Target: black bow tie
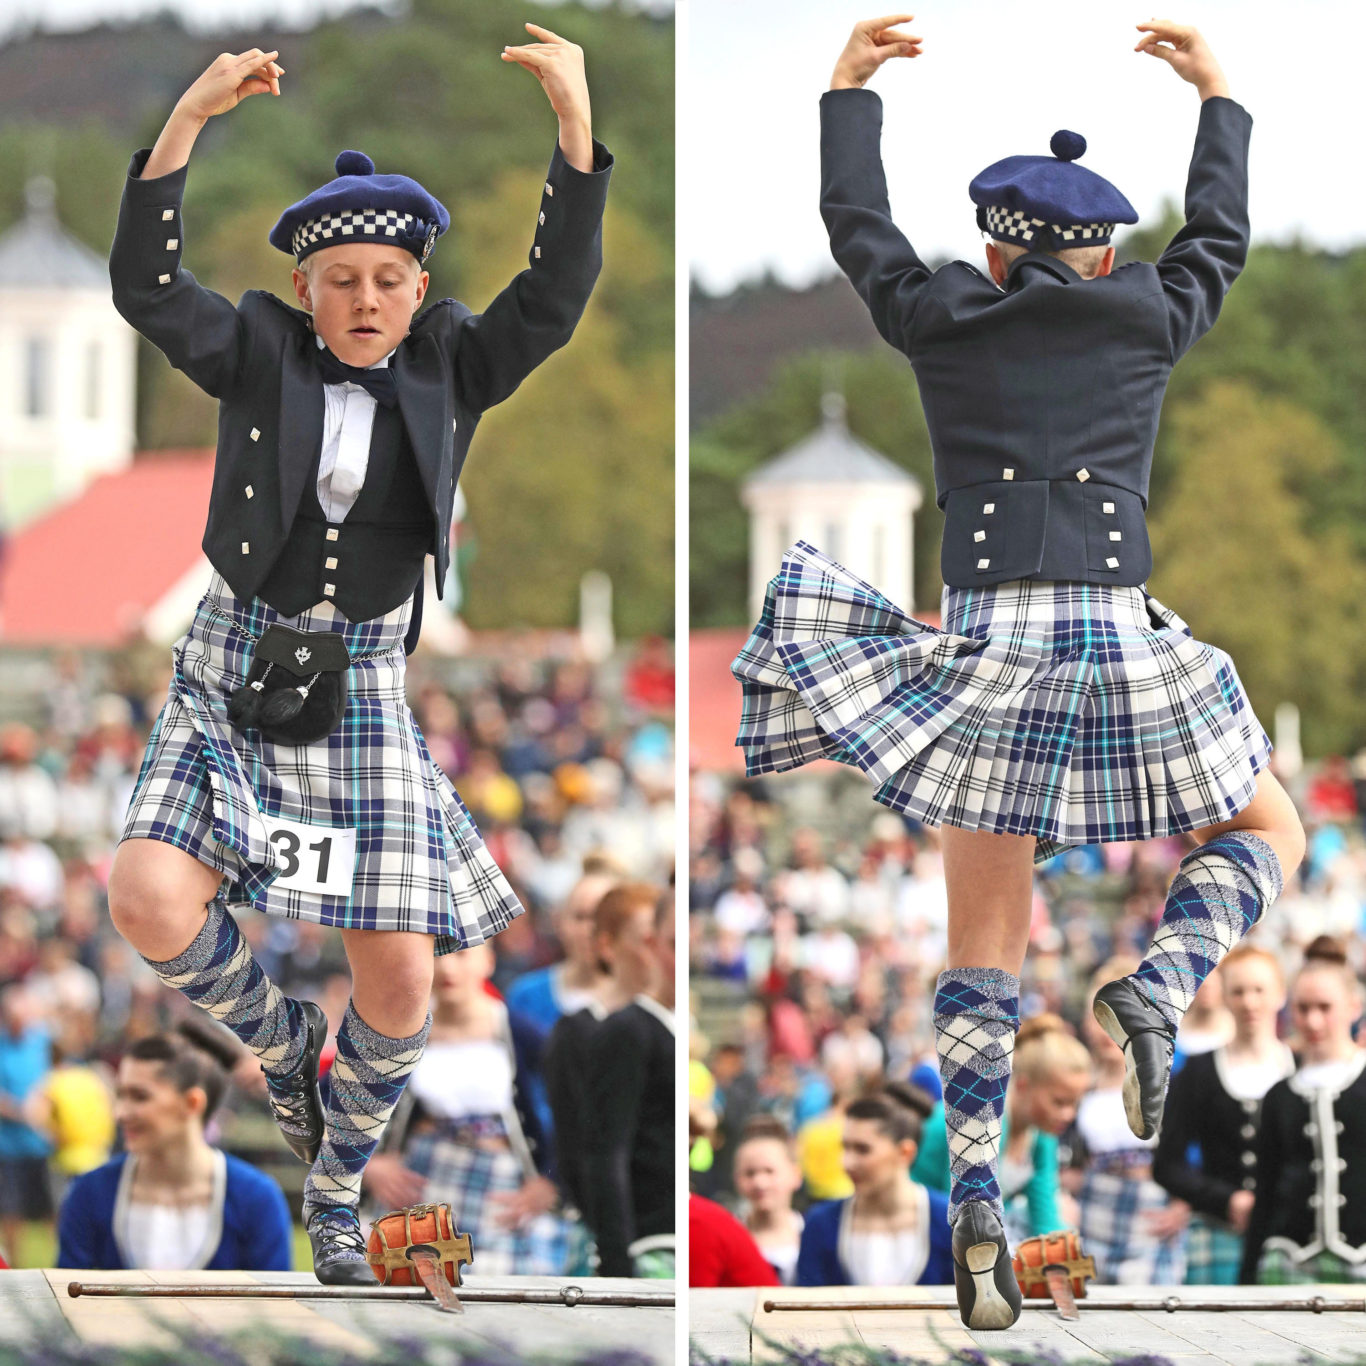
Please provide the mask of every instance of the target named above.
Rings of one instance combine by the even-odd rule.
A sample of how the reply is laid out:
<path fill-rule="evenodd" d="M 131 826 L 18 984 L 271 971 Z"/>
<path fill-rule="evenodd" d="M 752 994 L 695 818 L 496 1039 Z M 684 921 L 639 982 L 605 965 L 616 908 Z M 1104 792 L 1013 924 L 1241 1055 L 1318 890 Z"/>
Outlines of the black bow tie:
<path fill-rule="evenodd" d="M 324 382 L 332 384 L 348 382 L 361 386 L 378 402 L 391 408 L 397 405 L 397 388 L 392 368 L 387 366 L 374 369 L 352 366 L 341 361 L 327 348 L 317 348 L 317 362 Z"/>

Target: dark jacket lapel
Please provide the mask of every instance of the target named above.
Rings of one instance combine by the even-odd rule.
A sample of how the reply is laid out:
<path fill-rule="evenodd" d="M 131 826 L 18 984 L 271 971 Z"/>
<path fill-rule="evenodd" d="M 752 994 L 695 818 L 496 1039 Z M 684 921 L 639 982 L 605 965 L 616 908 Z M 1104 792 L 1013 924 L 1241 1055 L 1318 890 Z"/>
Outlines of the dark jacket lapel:
<path fill-rule="evenodd" d="M 431 506 L 440 520 L 438 489 L 446 440 L 452 431 L 454 405 L 452 384 L 447 374 L 436 338 L 424 335 L 413 344 L 401 344 L 392 359 L 400 409 L 415 454 L 423 484 Z"/>
<path fill-rule="evenodd" d="M 312 331 L 300 331 L 286 338 L 282 363 L 279 444 L 280 510 L 282 528 L 287 534 L 293 523 L 304 485 L 321 448 L 324 424 L 324 400 L 321 374 L 310 352 L 317 347 Z"/>

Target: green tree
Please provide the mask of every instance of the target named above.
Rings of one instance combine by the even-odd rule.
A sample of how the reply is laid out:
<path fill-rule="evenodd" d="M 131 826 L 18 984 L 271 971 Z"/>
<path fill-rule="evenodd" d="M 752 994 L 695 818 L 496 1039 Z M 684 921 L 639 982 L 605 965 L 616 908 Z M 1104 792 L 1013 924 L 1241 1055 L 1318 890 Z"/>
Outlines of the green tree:
<path fill-rule="evenodd" d="M 1196 636 L 1230 652 L 1258 716 L 1269 729 L 1276 704 L 1289 699 L 1302 709 L 1305 750 L 1314 753 L 1352 748 L 1366 741 L 1366 723 L 1358 701 L 1366 663 L 1366 643 L 1361 630 L 1361 603 L 1366 590 L 1366 572 L 1344 528 L 1322 524 L 1304 490 L 1306 482 L 1331 480 L 1342 465 L 1341 447 L 1317 417 L 1285 399 L 1264 397 L 1244 382 L 1218 381 L 1168 412 L 1168 439 L 1178 463 L 1163 499 L 1149 506 L 1155 566 L 1150 590 L 1187 620 Z"/>

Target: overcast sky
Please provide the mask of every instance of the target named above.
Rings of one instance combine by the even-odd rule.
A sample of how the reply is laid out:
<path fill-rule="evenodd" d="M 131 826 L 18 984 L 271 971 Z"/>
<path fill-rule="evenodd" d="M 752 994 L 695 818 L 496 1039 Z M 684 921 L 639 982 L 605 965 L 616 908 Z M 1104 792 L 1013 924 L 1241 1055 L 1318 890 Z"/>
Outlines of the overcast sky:
<path fill-rule="evenodd" d="M 1143 4 L 1096 0 L 1055 9 L 994 0 L 936 0 L 917 9 L 909 29 L 926 40 L 923 57 L 890 62 L 869 83 L 884 99 L 883 152 L 892 207 L 899 224 L 924 255 L 980 258 L 983 252 L 966 186 L 977 170 L 1005 155 L 1046 152 L 1053 131 L 1070 127 L 1089 139 L 1084 165 L 1114 181 L 1144 219 L 1158 211 L 1164 196 L 1180 200 L 1198 113 L 1198 96 L 1164 62 L 1132 51 Z M 683 211 L 694 274 L 708 289 L 723 290 L 770 267 L 787 282 L 801 285 L 834 270 L 819 212 L 818 101 L 854 21 L 894 11 L 863 0 L 686 0 L 690 33 Z M 1284 240 L 1298 233 L 1323 245 L 1342 246 L 1366 239 L 1366 194 L 1361 175 L 1361 55 L 1366 34 L 1366 6 L 1319 0 L 1274 6 L 1262 0 L 1192 0 L 1171 17 L 1200 26 L 1229 77 L 1232 94 L 1252 112 L 1251 215 L 1254 238 Z"/>

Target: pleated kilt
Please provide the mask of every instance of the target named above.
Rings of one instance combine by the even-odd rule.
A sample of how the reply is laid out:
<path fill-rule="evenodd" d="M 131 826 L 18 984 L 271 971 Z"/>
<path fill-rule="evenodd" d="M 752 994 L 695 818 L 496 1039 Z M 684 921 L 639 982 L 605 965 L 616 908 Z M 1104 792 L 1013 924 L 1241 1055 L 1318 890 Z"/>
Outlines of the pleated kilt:
<path fill-rule="evenodd" d="M 1080 1233 L 1085 1251 L 1096 1259 L 1097 1284 L 1140 1286 L 1181 1284 L 1185 1273 L 1184 1237 L 1179 1234 L 1160 1241 L 1147 1230 L 1145 1215 L 1166 1207 L 1171 1197 L 1149 1177 L 1140 1178 L 1117 1171 L 1090 1169 L 1086 1171 L 1078 1197 Z"/>
<path fill-rule="evenodd" d="M 1227 821 L 1249 804 L 1272 749 L 1226 652 L 1194 639 L 1188 624 L 1141 588 L 1030 579 L 942 592 L 942 630 L 920 622 L 812 545 L 798 541 L 767 588 L 761 617 L 730 668 L 744 692 L 738 738 L 750 777 L 785 770 L 822 757 L 860 768 L 877 786 L 874 799 L 925 824 L 1036 836 L 1036 863 L 1075 845 L 1146 840 Z"/>
<path fill-rule="evenodd" d="M 1187 1232 L 1185 1284 L 1214 1285 L 1238 1285 L 1245 1240 L 1227 1225 L 1198 1214 L 1192 1214 Z"/>
<path fill-rule="evenodd" d="M 340 727 L 321 741 L 297 746 L 273 744 L 254 729 L 244 734 L 227 721 L 228 698 L 245 681 L 256 639 L 281 616 L 259 599 L 241 602 L 216 572 L 186 634 L 173 647 L 173 679 L 146 748 L 121 837 L 166 841 L 225 875 L 228 901 L 249 904 L 266 913 L 330 926 L 433 934 L 438 955 L 476 944 L 505 927 L 523 909 L 450 781 L 432 760 L 405 698 L 404 640 L 412 599 L 381 618 L 353 623 L 326 601 L 288 621 L 300 630 L 340 632 L 352 659 L 347 706 Z M 349 894 L 326 894 L 275 885 L 288 862 L 268 836 L 268 823 L 277 819 L 356 832 L 355 866 Z"/>
<path fill-rule="evenodd" d="M 500 1207 L 491 1196 L 518 1192 L 526 1179 L 521 1163 L 511 1151 L 483 1149 L 456 1142 L 438 1131 L 418 1134 L 410 1140 L 403 1155 L 404 1164 L 427 1180 L 422 1201 L 450 1203 L 457 1228 L 471 1235 L 474 1260 L 470 1269 L 482 1275 L 565 1275 L 572 1253 L 576 1226 L 555 1211 L 542 1212 L 515 1229 L 500 1222 Z"/>

